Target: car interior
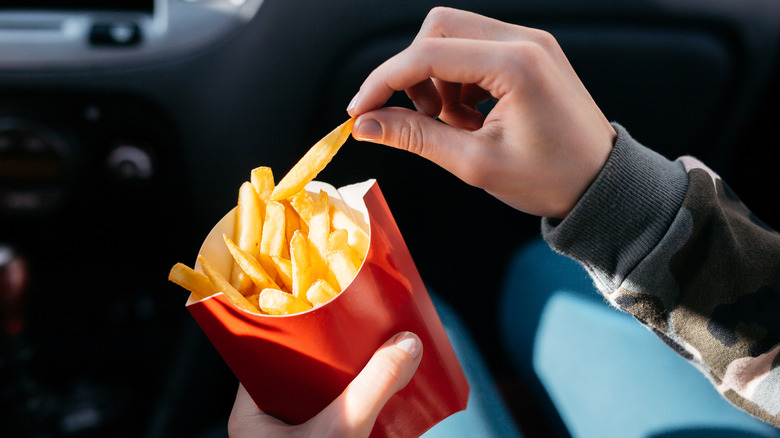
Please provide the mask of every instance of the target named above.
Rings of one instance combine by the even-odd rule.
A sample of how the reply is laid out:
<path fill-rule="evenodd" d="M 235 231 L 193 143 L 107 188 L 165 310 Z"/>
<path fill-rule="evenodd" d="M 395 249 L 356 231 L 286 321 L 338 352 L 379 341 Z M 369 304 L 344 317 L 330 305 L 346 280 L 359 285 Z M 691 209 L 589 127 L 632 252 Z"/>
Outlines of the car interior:
<path fill-rule="evenodd" d="M 256 166 L 270 166 L 280 178 L 319 138 L 347 119 L 346 106 L 372 69 L 408 45 L 433 6 L 449 6 L 552 32 L 607 119 L 623 124 L 638 141 L 671 159 L 692 154 L 718 172 L 758 217 L 776 230 L 780 224 L 780 191 L 776 190 L 780 107 L 780 3 L 775 0 L 594 0 L 386 1 L 369 0 L 0 0 L 0 298 L 2 326 L 0 349 L 0 429 L 19 437 L 123 437 L 224 436 L 238 382 L 186 309 L 187 292 L 167 280 L 168 271 L 178 261 L 192 265 L 206 233 L 236 202 L 237 189 Z M 318 179 L 339 186 L 376 178 L 428 289 L 455 316 L 474 348 L 462 361 L 479 356 L 490 378 L 484 389 L 495 393 L 522 437 L 591 436 L 574 426 L 564 408 L 527 357 L 509 351 L 516 337 L 532 341 L 538 316 L 529 316 L 531 304 L 507 298 L 508 292 L 533 296 L 535 284 L 517 264 L 519 251 L 539 241 L 540 219 L 515 210 L 411 153 L 350 139 Z M 506 318 L 530 321 L 524 333 L 505 333 Z M 411 106 L 404 93 L 396 93 L 387 105 Z M 593 291 L 598 307 L 608 308 Z"/>

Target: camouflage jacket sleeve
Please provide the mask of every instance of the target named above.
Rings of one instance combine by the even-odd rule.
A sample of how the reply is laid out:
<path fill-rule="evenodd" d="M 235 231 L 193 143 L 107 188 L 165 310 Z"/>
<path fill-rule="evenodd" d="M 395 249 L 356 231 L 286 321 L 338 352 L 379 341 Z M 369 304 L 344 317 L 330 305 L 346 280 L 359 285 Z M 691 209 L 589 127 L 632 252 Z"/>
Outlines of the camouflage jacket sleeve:
<path fill-rule="evenodd" d="M 780 426 L 780 234 L 770 229 L 751 213 L 720 178 L 696 159 L 684 157 L 672 162 L 639 144 L 618 124 L 618 140 L 603 170 L 571 213 L 563 221 L 546 218 L 542 220 L 542 234 L 553 249 L 576 260 L 586 268 L 598 288 L 612 305 L 631 314 L 706 375 L 721 394 L 737 407 L 776 426 Z"/>

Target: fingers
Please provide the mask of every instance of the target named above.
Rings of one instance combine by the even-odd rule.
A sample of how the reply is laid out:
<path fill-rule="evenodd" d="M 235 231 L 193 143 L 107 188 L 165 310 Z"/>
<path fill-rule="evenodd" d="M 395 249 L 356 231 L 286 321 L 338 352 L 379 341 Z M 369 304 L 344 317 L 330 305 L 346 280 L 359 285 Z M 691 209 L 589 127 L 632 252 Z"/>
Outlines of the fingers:
<path fill-rule="evenodd" d="M 395 91 L 405 90 L 431 78 L 435 78 L 450 82 L 475 84 L 488 91 L 497 98 L 507 91 L 506 80 L 511 78 L 506 70 L 506 59 L 501 50 L 497 51 L 494 45 L 500 43 L 472 40 L 448 39 L 438 39 L 428 38 L 414 44 L 385 62 L 372 72 L 365 81 L 348 109 L 350 115 L 355 116 L 382 106 Z"/>
<path fill-rule="evenodd" d="M 415 40 L 426 38 L 461 38 L 487 40 L 508 41 L 523 37 L 530 38 L 536 30 L 510 24 L 471 12 L 444 7 L 435 7 L 428 13 Z"/>
<path fill-rule="evenodd" d="M 422 355 L 422 343 L 416 335 L 405 331 L 395 336 L 383 345 L 373 356 L 358 376 L 354 379 L 340 396 L 307 425 L 320 434 L 326 436 L 363 437 L 368 436 L 380 411 L 390 397 L 403 388 L 411 379 L 420 363 Z"/>
<path fill-rule="evenodd" d="M 545 31 L 507 24 L 466 12 L 437 7 L 430 13 L 418 35 L 409 47 L 383 63 L 368 76 L 348 108 L 348 113 L 355 118 L 353 137 L 411 151 L 436 163 L 470 185 L 482 188 L 505 203 L 530 214 L 558 217 L 565 216 L 601 168 L 614 142 L 615 132 L 577 76 L 554 37 Z M 442 104 L 437 121 L 429 110 L 415 111 L 382 107 L 396 91 L 412 89 L 409 93 L 418 103 L 432 96 Z M 496 101 L 482 116 L 476 105 L 490 96 Z M 436 97 L 428 84 L 436 86 Z"/>
<path fill-rule="evenodd" d="M 350 115 L 355 116 L 384 105 L 394 92 L 408 89 L 433 77 L 451 82 L 477 83 L 483 79 L 485 69 L 472 67 L 484 65 L 490 55 L 484 51 L 484 42 L 436 39 L 426 39 L 407 48 L 381 65 L 368 76 L 347 111 Z"/>
<path fill-rule="evenodd" d="M 476 110 L 476 104 L 482 101 L 485 92 L 481 88 L 473 86 L 435 80 L 436 87 L 440 93 L 442 105 L 442 110 L 439 117 L 442 121 L 450 125 L 473 131 L 481 128 L 484 118 L 483 114 Z"/>
<path fill-rule="evenodd" d="M 266 414 L 257 407 L 243 386 L 240 384 L 228 424 L 228 433 L 231 438 L 237 438 L 261 436 L 312 436 L 335 437 L 368 437 L 381 409 L 394 394 L 406 386 L 413 376 L 421 360 L 423 347 L 419 338 L 411 332 L 402 332 L 393 337 L 377 350 L 367 364 L 337 399 L 311 420 L 301 426 L 292 426 Z"/>
<path fill-rule="evenodd" d="M 493 97 L 488 92 L 483 89 L 472 84 L 463 84 L 461 88 L 461 98 L 463 103 L 472 108 L 476 109 L 476 105 L 487 101 Z"/>
<path fill-rule="evenodd" d="M 351 116 L 356 116 L 366 111 L 378 108 L 386 102 L 394 91 L 406 90 L 420 110 L 430 115 L 436 116 L 426 105 L 431 101 L 429 78 L 436 78 L 451 82 L 467 84 L 477 84 L 497 98 L 502 97 L 493 92 L 497 87 L 484 86 L 483 82 L 495 79 L 487 77 L 489 72 L 500 71 L 506 58 L 496 51 L 497 43 L 529 43 L 543 47 L 552 52 L 557 52 L 557 42 L 546 31 L 510 24 L 469 12 L 446 8 L 438 7 L 431 10 L 412 44 L 408 48 L 384 63 L 369 76 L 360 88 L 359 99 L 354 99 L 348 111 Z M 414 96 L 423 94 L 426 98 L 419 103 Z M 555 58 L 563 58 L 562 53 L 554 53 Z M 420 88 L 425 89 L 425 93 L 420 93 Z"/>
<path fill-rule="evenodd" d="M 257 436 L 259 431 L 270 435 L 285 430 L 288 426 L 283 422 L 266 414 L 257 407 L 246 390 L 240 383 L 234 404 L 228 422 L 228 435 L 232 438 L 253 437 Z"/>
<path fill-rule="evenodd" d="M 432 81 L 428 79 L 409 88 L 405 91 L 414 104 L 417 110 L 431 117 L 437 117 L 441 111 L 442 105 L 441 99 L 437 90 Z"/>
<path fill-rule="evenodd" d="M 380 65 L 367 77 L 346 111 L 354 117 L 384 105 L 394 92 L 408 89 L 431 79 L 439 81 L 469 85 L 480 89 L 483 95 L 501 99 L 513 91 L 533 92 L 529 89 L 523 90 L 522 84 L 533 84 L 548 77 L 545 73 L 560 69 L 562 73 L 576 77 L 556 41 L 550 34 L 543 33 L 535 40 L 523 40 L 503 42 L 449 38 L 427 38 L 416 42 Z"/>
<path fill-rule="evenodd" d="M 401 108 L 383 108 L 360 115 L 353 126 L 353 135 L 357 140 L 374 142 L 408 151 L 434 162 L 469 183 L 468 174 L 475 163 L 469 159 L 474 154 L 470 154 L 484 140 L 476 133 L 448 125 L 417 112 Z"/>

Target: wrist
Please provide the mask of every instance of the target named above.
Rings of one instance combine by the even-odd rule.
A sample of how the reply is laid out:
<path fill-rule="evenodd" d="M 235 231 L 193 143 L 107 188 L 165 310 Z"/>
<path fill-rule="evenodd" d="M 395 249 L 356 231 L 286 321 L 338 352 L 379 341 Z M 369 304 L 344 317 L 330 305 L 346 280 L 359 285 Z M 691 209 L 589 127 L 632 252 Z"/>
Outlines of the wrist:
<path fill-rule="evenodd" d="M 631 138 L 624 128 L 615 125 L 618 135 L 614 148 L 602 170 L 571 211 L 564 219 L 545 218 L 542 222 L 542 232 L 545 239 L 554 249 L 578 260 L 587 260 L 590 265 L 614 273 L 625 262 L 624 258 L 638 256 L 626 253 L 625 249 L 628 244 L 652 248 L 665 233 L 681 206 L 687 190 L 687 175 L 680 163 L 670 161 L 659 154 L 643 146 Z"/>
<path fill-rule="evenodd" d="M 595 146 L 579 151 L 586 151 L 583 155 L 574 159 L 575 167 L 568 172 L 571 177 L 568 183 L 568 190 L 565 190 L 557 209 L 552 209 L 558 213 L 547 216 L 558 219 L 563 219 L 569 215 L 602 172 L 613 151 L 618 139 L 618 132 L 615 127 L 605 121 L 607 128 L 599 138 L 591 139 L 588 143 Z"/>

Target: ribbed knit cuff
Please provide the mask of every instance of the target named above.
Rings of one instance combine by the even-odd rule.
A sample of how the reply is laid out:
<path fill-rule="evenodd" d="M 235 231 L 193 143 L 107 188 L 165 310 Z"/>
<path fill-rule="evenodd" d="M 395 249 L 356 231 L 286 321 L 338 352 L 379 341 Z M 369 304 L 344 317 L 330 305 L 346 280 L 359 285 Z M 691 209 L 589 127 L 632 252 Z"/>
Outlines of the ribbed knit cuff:
<path fill-rule="evenodd" d="M 619 282 L 618 277 L 634 266 L 654 248 L 667 231 L 681 206 L 686 194 L 688 183 L 687 175 L 681 163 L 671 161 L 635 141 L 621 125 L 613 124 L 618 134 L 617 141 L 603 169 L 568 216 L 562 220 L 542 218 L 542 236 L 553 249 L 582 263 L 590 272 L 596 271 Z"/>

